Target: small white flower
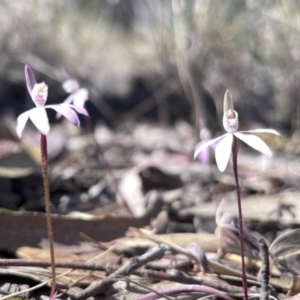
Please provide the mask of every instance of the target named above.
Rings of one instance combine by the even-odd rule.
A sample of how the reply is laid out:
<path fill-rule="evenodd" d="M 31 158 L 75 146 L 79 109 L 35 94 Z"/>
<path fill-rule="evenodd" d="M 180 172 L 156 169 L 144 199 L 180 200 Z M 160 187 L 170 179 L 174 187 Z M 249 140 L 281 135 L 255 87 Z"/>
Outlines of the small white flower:
<path fill-rule="evenodd" d="M 75 79 L 68 79 L 63 83 L 63 87 L 66 92 L 70 94 L 64 102 L 68 104 L 72 103 L 76 106 L 84 109 L 85 103 L 89 98 L 89 94 L 87 89 L 85 88 L 80 88 L 78 81 Z"/>
<path fill-rule="evenodd" d="M 16 129 L 17 135 L 21 138 L 24 128 L 29 118 L 37 128 L 42 134 L 47 135 L 50 129 L 50 126 L 46 111 L 49 108 L 53 109 L 58 113 L 62 115 L 68 119 L 72 123 L 79 127 L 80 123 L 77 113 L 79 113 L 88 116 L 87 111 L 82 107 L 66 103 L 50 105 L 45 105 L 47 100 L 48 94 L 48 86 L 44 82 L 40 83 L 36 83 L 36 80 L 33 72 L 30 66 L 26 65 L 25 68 L 25 74 L 27 87 L 31 97 L 36 107 L 29 110 L 21 114 L 17 119 L 17 125 Z"/>
<path fill-rule="evenodd" d="M 224 106 L 223 125 L 227 133 L 221 136 L 207 142 L 203 144 L 198 144 L 195 149 L 194 158 L 196 158 L 199 154 L 201 152 L 208 147 L 217 144 L 215 151 L 215 157 L 218 168 L 220 172 L 225 171 L 232 153 L 232 147 L 235 139 L 237 138 L 247 144 L 251 147 L 269 157 L 271 157 L 272 153 L 270 149 L 266 143 L 262 139 L 252 133 L 267 133 L 279 136 L 281 135 L 276 130 L 270 129 L 258 129 L 246 131 L 237 131 L 239 123 L 238 120 L 238 114 L 233 108 L 233 103 L 229 91 L 227 90 L 224 97 Z"/>

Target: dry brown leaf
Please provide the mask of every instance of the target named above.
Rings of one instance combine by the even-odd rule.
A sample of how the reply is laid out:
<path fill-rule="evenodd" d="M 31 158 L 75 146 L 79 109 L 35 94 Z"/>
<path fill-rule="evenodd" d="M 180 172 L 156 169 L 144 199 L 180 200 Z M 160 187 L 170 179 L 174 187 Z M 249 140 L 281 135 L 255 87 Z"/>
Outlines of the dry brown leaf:
<path fill-rule="evenodd" d="M 23 247 L 18 248 L 16 252 L 17 257 L 27 259 L 48 260 L 50 260 L 50 252 L 46 250 L 41 249 L 32 247 L 23 246 Z M 57 260 L 70 261 L 77 261 L 81 259 L 77 255 L 70 252 L 56 251 L 55 252 L 55 259 Z"/>
<path fill-rule="evenodd" d="M 245 220 L 272 221 L 280 221 L 284 224 L 300 224 L 300 192 L 287 192 L 279 195 L 259 195 L 243 197 L 242 201 L 243 213 L 243 217 Z M 212 202 L 207 203 L 202 203 L 198 206 L 182 209 L 179 214 L 183 218 L 190 216 L 198 216 L 206 218 L 210 217 L 214 219 L 216 211 L 216 204 Z M 236 193 L 231 193 L 227 195 L 226 207 L 223 209 L 237 217 Z M 280 217 L 277 213 L 283 205 L 290 206 L 292 211 L 282 210 L 282 214 Z"/>
<path fill-rule="evenodd" d="M 276 264 L 291 272 L 297 276 L 300 272 L 300 229 L 290 230 L 281 235 L 273 241 L 269 248 L 269 251 Z"/>
<path fill-rule="evenodd" d="M 56 250 L 59 251 L 61 250 L 76 253 L 83 251 L 88 251 L 95 250 L 94 245 L 87 242 L 83 242 L 80 236 L 80 231 L 97 240 L 102 241 L 110 241 L 125 236 L 126 231 L 131 226 L 140 228 L 149 225 L 152 218 L 156 217 L 161 208 L 161 203 L 156 203 L 142 218 L 133 218 L 125 216 L 108 216 L 96 217 L 90 220 L 85 220 L 73 218 L 69 218 L 65 216 L 53 215 L 53 223 L 54 239 L 56 243 Z M 12 214 L 1 213 L 0 222 L 0 240 L 1 248 L 14 251 L 22 246 L 38 247 L 47 236 L 46 221 L 44 213 L 20 212 Z"/>

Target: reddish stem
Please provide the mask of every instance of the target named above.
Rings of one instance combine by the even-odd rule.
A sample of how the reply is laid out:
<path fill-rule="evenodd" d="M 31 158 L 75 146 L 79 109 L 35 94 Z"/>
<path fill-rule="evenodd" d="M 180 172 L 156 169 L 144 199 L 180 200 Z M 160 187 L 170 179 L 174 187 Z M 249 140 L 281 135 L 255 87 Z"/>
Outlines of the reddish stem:
<path fill-rule="evenodd" d="M 243 225 L 242 207 L 241 202 L 240 189 L 238 175 L 237 156 L 238 158 L 238 141 L 235 137 L 234 139 L 234 143 L 232 151 L 233 156 L 232 154 L 233 168 L 236 187 L 236 191 L 238 207 L 238 221 L 239 225 L 240 245 L 241 254 L 242 270 L 242 278 L 245 300 L 248 300 L 248 289 L 246 273 L 245 261 L 244 238 L 243 230 L 244 232 Z"/>
<path fill-rule="evenodd" d="M 52 277 L 51 292 L 50 299 L 54 296 L 56 289 L 56 284 L 55 261 L 54 250 L 53 233 L 51 215 L 51 210 L 50 193 L 49 189 L 48 166 L 47 144 L 47 140 L 46 135 L 41 134 L 40 139 L 41 157 L 43 176 L 44 187 L 45 205 L 46 213 L 47 227 L 49 243 L 50 250 L 51 268 Z"/>

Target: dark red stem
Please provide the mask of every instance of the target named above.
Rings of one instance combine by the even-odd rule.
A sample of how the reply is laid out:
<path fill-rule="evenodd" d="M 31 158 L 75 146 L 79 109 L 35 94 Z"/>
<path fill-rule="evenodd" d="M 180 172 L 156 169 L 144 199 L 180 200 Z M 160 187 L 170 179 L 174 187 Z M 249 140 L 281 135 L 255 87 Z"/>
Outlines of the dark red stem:
<path fill-rule="evenodd" d="M 50 189 L 49 191 L 48 165 L 47 144 L 47 140 L 46 135 L 41 134 L 40 138 L 41 158 L 43 175 L 44 185 L 45 206 L 46 212 L 47 227 L 49 243 L 50 251 L 51 265 L 52 281 L 51 288 L 51 292 L 50 299 L 55 294 L 56 288 L 56 283 L 55 262 L 54 249 L 53 234 L 51 214 Z"/>
<path fill-rule="evenodd" d="M 234 143 L 232 151 L 233 156 L 232 154 L 233 168 L 236 187 L 236 191 L 238 208 L 238 222 L 239 226 L 240 246 L 241 255 L 242 269 L 242 279 L 244 292 L 245 300 L 248 300 L 248 289 L 246 273 L 245 260 L 244 239 L 244 235 L 242 209 L 241 201 L 240 190 L 238 175 L 237 159 L 238 155 L 238 141 L 234 136 Z"/>

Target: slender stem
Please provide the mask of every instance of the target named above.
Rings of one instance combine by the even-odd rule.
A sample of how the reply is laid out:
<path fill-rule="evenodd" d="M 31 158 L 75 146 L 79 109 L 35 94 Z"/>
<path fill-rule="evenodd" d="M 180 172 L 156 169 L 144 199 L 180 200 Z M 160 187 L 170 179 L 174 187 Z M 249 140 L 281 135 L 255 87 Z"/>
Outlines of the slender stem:
<path fill-rule="evenodd" d="M 243 224 L 242 209 L 241 202 L 240 189 L 238 177 L 237 157 L 238 155 L 238 140 L 235 138 L 232 152 L 233 168 L 236 187 L 237 200 L 238 206 L 238 221 L 239 225 L 240 247 L 241 254 L 242 270 L 242 279 L 244 292 L 245 300 L 248 300 L 248 289 L 246 273 L 245 260 L 244 240 L 244 236 L 243 231 L 244 233 Z"/>
<path fill-rule="evenodd" d="M 51 215 L 51 211 L 50 192 L 49 188 L 48 167 L 47 142 L 47 140 L 46 135 L 41 134 L 40 140 L 41 156 L 42 167 L 43 175 L 44 188 L 45 204 L 46 213 L 47 227 L 48 235 L 50 250 L 51 268 L 52 276 L 51 293 L 50 298 L 55 294 L 56 288 L 56 282 L 55 261 L 54 250 L 53 233 Z"/>
<path fill-rule="evenodd" d="M 106 169 L 111 179 L 116 193 L 119 197 L 119 199 L 121 203 L 127 212 L 130 216 L 133 216 L 133 212 L 132 211 L 128 205 L 125 199 L 120 191 L 116 182 L 116 179 L 110 166 L 106 159 L 103 151 L 101 147 L 97 142 L 94 136 L 92 125 L 89 117 L 85 116 L 85 121 L 91 136 L 98 152 L 101 156 L 104 166 Z"/>

